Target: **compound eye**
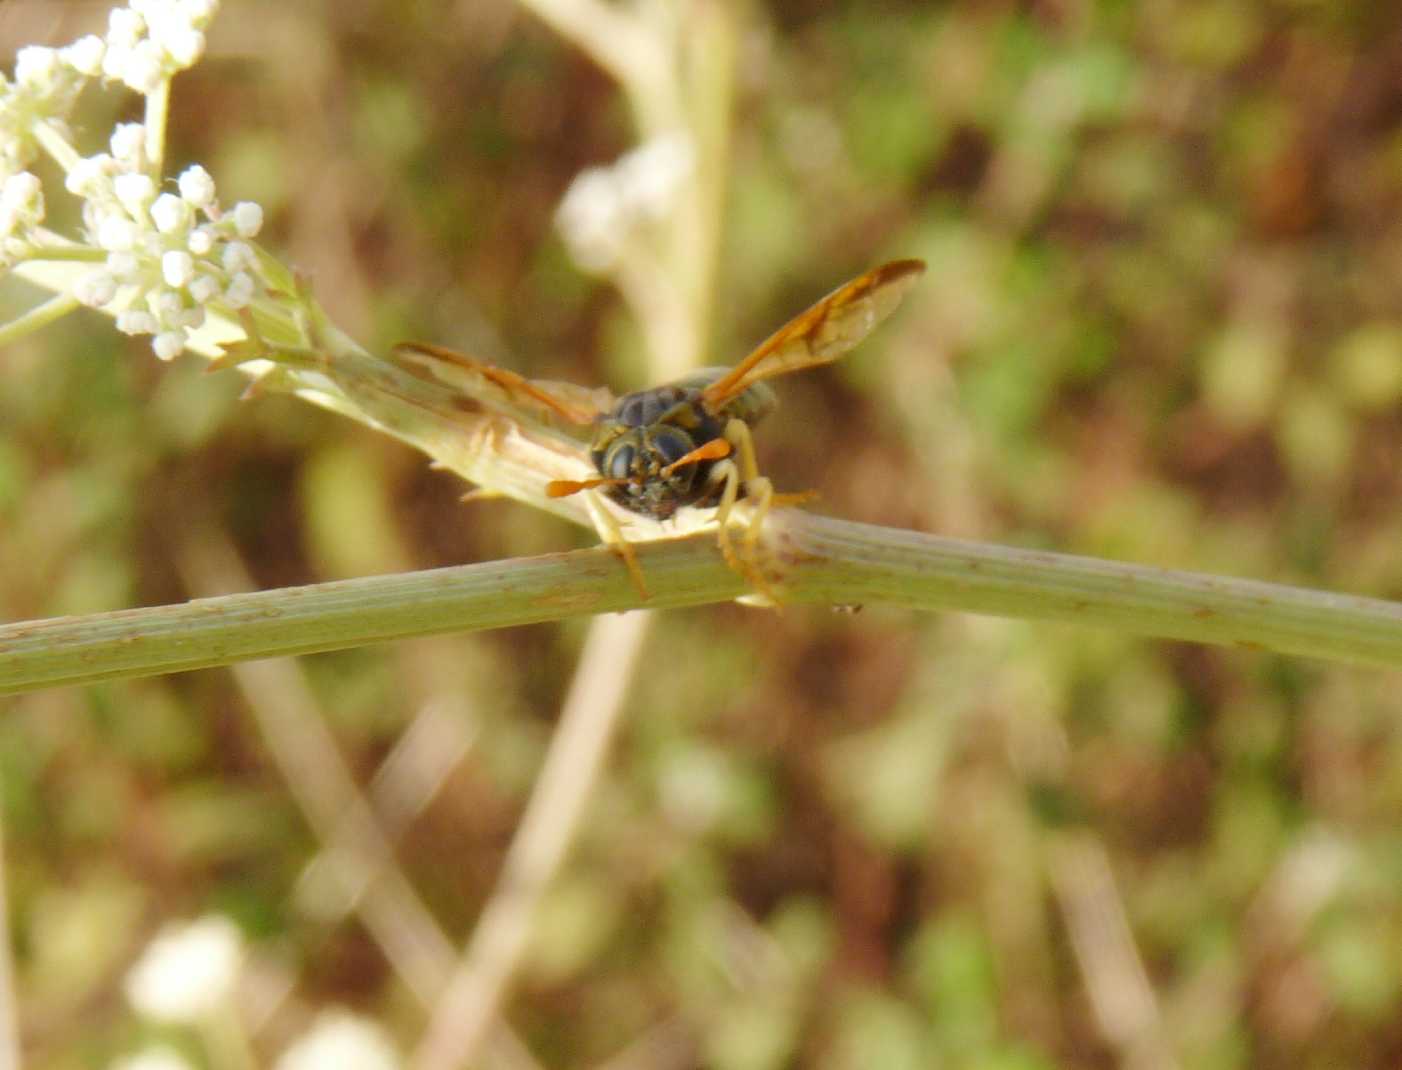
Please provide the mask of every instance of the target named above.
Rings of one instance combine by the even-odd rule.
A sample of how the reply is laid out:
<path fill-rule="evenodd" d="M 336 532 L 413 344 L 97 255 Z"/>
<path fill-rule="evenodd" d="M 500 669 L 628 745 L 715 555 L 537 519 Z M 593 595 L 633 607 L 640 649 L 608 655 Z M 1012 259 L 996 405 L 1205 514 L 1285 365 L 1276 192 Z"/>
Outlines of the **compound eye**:
<path fill-rule="evenodd" d="M 694 446 L 691 440 L 688 436 L 677 430 L 669 428 L 663 428 L 658 430 L 651 443 L 662 462 L 663 467 L 673 463 L 693 450 Z"/>
<path fill-rule="evenodd" d="M 604 470 L 601 474 L 607 478 L 623 480 L 629 477 L 634 467 L 636 452 L 632 445 L 623 444 L 616 447 L 607 454 L 604 460 Z"/>

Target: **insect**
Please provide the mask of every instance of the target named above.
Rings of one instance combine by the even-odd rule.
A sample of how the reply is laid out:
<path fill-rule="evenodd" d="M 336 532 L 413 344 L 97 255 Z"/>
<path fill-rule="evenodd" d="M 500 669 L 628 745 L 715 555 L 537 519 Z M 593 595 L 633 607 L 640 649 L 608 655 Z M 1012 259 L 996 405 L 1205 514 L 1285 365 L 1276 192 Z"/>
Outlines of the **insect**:
<path fill-rule="evenodd" d="M 925 268 L 920 260 L 898 260 L 876 267 L 841 286 L 785 325 L 733 367 L 705 368 L 675 382 L 613 398 L 609 392 L 556 381 L 534 380 L 435 345 L 405 342 L 394 349 L 397 358 L 427 365 L 436 376 L 485 404 L 532 422 L 589 430 L 588 451 L 598 476 L 583 480 L 554 480 L 544 488 L 550 498 L 584 493 L 600 537 L 620 554 L 644 598 L 648 593 L 637 561 L 616 519 L 589 497 L 596 491 L 631 513 L 665 522 L 684 506 L 715 507 L 720 547 L 728 564 L 768 596 L 769 584 L 756 563 L 762 521 L 779 497 L 757 467 L 751 428 L 776 407 L 777 396 L 765 380 L 834 361 L 852 349 L 894 310 Z M 730 535 L 731 511 L 741 498 L 753 502 L 753 513 L 745 534 L 745 557 L 736 554 Z"/>

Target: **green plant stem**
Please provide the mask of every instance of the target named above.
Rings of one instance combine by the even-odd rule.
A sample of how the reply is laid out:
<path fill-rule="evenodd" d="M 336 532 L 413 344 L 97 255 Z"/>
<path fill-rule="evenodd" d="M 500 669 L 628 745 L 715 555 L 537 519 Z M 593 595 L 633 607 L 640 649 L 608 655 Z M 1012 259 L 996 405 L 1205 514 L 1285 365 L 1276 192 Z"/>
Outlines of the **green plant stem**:
<path fill-rule="evenodd" d="M 58 294 L 10 321 L 0 326 L 0 345 L 5 345 L 40 329 L 70 313 L 79 306 L 79 302 L 70 294 Z"/>
<path fill-rule="evenodd" d="M 26 254 L 26 259 L 31 260 L 58 262 L 73 261 L 96 264 L 104 263 L 108 255 L 105 250 L 83 245 L 59 246 L 33 246 Z"/>
<path fill-rule="evenodd" d="M 672 608 L 730 600 L 747 590 L 740 577 L 725 566 L 710 532 L 637 546 L 652 598 L 643 602 L 615 555 L 600 549 L 200 600 L 186 604 L 0 626 L 0 693 L 212 667 L 252 658 L 310 653 L 425 635 L 509 626 L 638 608 Z M 1378 666 L 1402 666 L 1402 604 L 1291 587 L 973 542 L 863 525 L 784 510 L 770 518 L 770 531 L 785 572 L 781 594 L 788 603 L 903 607 L 928 611 L 953 610 L 1030 619 L 1071 621 L 1143 636 L 1222 644 Z"/>

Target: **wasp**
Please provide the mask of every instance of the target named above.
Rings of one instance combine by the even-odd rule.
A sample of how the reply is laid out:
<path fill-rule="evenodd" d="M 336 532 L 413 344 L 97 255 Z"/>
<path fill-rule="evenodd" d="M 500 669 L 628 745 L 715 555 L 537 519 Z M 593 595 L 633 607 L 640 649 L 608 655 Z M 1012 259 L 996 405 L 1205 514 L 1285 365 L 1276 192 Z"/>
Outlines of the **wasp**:
<path fill-rule="evenodd" d="M 842 285 L 775 332 L 735 366 L 702 369 L 674 382 L 614 398 L 607 390 L 548 380 L 535 380 L 435 345 L 403 342 L 394 349 L 395 357 L 428 364 L 435 375 L 487 405 L 524 420 L 588 431 L 588 454 L 598 476 L 582 480 L 553 480 L 544 487 L 547 495 L 555 498 L 584 493 L 600 537 L 621 555 L 643 597 L 648 591 L 632 550 L 614 516 L 591 501 L 596 490 L 628 512 L 664 522 L 686 506 L 714 507 L 720 548 L 728 564 L 767 595 L 772 595 L 763 572 L 755 566 L 762 523 L 771 507 L 782 499 L 757 467 L 751 429 L 777 407 L 777 396 L 766 380 L 835 361 L 857 345 L 894 310 L 926 267 L 922 261 L 907 259 L 883 264 Z M 736 554 L 730 535 L 731 512 L 741 498 L 754 504 L 745 536 L 746 557 Z"/>

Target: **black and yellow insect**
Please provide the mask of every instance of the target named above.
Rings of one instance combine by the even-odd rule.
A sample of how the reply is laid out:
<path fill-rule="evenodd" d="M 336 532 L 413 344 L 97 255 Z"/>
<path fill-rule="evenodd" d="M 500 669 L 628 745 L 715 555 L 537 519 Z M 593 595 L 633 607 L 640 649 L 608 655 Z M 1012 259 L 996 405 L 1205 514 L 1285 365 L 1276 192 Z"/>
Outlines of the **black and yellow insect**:
<path fill-rule="evenodd" d="M 678 381 L 615 398 L 606 391 L 556 381 L 534 380 L 438 346 L 407 342 L 395 348 L 397 357 L 429 361 L 438 377 L 461 388 L 483 404 L 532 421 L 590 429 L 589 456 L 599 475 L 580 481 L 553 480 L 545 489 L 551 498 L 598 490 L 627 511 L 656 520 L 668 520 L 683 506 L 715 506 L 720 545 L 728 563 L 766 592 L 769 584 L 755 563 L 759 531 L 774 498 L 771 483 L 758 472 L 750 429 L 775 407 L 777 399 L 767 379 L 835 361 L 854 347 L 896 308 L 925 267 L 920 260 L 899 260 L 879 266 L 841 286 L 780 329 L 734 367 L 702 369 Z M 590 509 L 602 538 L 621 553 L 641 591 L 646 592 L 640 569 L 617 523 L 604 509 Z M 753 501 L 754 513 L 746 534 L 747 554 L 744 561 L 735 554 L 729 535 L 730 512 L 741 497 Z"/>

